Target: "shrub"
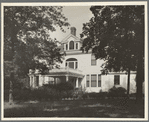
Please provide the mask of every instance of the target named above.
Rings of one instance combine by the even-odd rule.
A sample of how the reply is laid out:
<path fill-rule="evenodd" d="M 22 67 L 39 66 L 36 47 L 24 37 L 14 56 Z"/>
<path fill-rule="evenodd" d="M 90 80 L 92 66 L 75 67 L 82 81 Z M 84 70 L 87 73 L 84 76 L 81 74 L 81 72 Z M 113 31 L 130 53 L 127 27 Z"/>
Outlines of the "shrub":
<path fill-rule="evenodd" d="M 82 96 L 83 99 L 87 99 L 88 98 L 88 94 L 86 93 L 85 92 Z"/>
<path fill-rule="evenodd" d="M 107 94 L 109 93 L 105 92 L 99 92 L 98 94 L 98 98 L 103 98 L 107 97 Z"/>
<path fill-rule="evenodd" d="M 25 101 L 30 99 L 31 91 L 31 90 L 26 88 L 20 89 L 16 88 L 14 89 L 13 90 L 13 99 L 16 100 L 21 100 Z"/>
<path fill-rule="evenodd" d="M 108 97 L 126 97 L 126 89 L 122 87 L 118 87 L 116 88 L 115 86 L 113 87 L 110 89 L 109 88 Z"/>
<path fill-rule="evenodd" d="M 32 99 L 36 99 L 39 100 L 44 99 L 46 100 L 51 99 L 51 100 L 58 99 L 56 100 L 63 98 L 67 98 L 72 97 L 73 90 L 74 88 L 72 84 L 68 82 L 61 82 L 63 83 L 55 84 L 46 84 L 43 86 L 37 89 L 32 90 Z"/>
<path fill-rule="evenodd" d="M 70 91 L 74 89 L 74 86 L 69 82 L 62 82 L 58 84 L 56 84 L 56 89 L 61 92 L 62 91 L 67 91 L 65 92 Z"/>
<path fill-rule="evenodd" d="M 50 100 L 48 99 L 52 100 L 60 98 L 59 97 L 59 93 L 53 88 L 42 86 L 44 87 L 41 87 L 37 89 L 33 89 L 31 92 L 31 98 L 29 99 L 36 100 Z"/>
<path fill-rule="evenodd" d="M 9 100 L 9 90 L 7 89 L 5 90 L 4 91 L 4 100 L 7 101 Z"/>
<path fill-rule="evenodd" d="M 88 93 L 84 94 L 84 97 L 87 98 L 88 97 L 92 99 L 102 99 L 106 97 L 107 96 L 107 92 L 101 92 L 97 93 L 93 92 L 92 93 Z"/>
<path fill-rule="evenodd" d="M 79 88 L 75 88 L 73 91 L 72 96 L 72 98 L 76 98 L 81 99 L 83 95 L 83 91 Z"/>
<path fill-rule="evenodd" d="M 64 82 L 66 83 L 54 84 L 47 84 L 43 86 L 38 88 L 39 89 L 35 89 L 23 88 L 21 84 L 22 83 L 18 83 L 14 85 L 16 86 L 13 86 L 13 96 L 14 100 L 24 100 L 22 101 L 31 100 L 55 100 L 55 99 L 57 100 L 63 98 L 68 98 L 73 96 L 74 88 L 72 84 L 68 82 Z M 8 100 L 9 98 L 9 88 L 7 88 L 4 93 L 5 97 L 5 100 Z M 9 86 L 7 85 L 6 85 L 7 87 Z"/>

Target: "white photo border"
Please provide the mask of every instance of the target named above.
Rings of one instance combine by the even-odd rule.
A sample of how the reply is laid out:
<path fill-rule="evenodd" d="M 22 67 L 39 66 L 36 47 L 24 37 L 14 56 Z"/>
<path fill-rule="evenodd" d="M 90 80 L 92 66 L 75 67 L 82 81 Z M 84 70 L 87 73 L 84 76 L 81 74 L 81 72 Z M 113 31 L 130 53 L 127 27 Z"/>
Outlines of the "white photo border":
<path fill-rule="evenodd" d="M 146 1 L 118 1 L 116 2 L 35 2 L 28 2 L 10 3 L 12 2 L 6 3 L 1 3 L 1 120 L 17 121 L 24 120 L 30 120 L 28 121 L 37 120 L 72 120 L 70 121 L 77 120 L 90 120 L 95 121 L 93 120 L 104 121 L 121 121 L 119 120 L 126 121 L 126 120 L 133 121 L 144 121 L 148 120 L 148 2 Z M 70 117 L 72 118 L 57 117 L 59 118 L 51 117 L 30 117 L 26 118 L 21 117 L 15 118 L 4 118 L 4 95 L 3 97 L 4 90 L 3 86 L 4 86 L 4 65 L 4 60 L 3 62 L 4 56 L 4 18 L 4 6 L 23 6 L 21 5 L 26 6 L 85 6 L 98 5 L 102 6 L 103 5 L 113 5 L 111 6 L 119 5 L 144 5 L 145 11 L 145 63 L 144 61 L 145 65 L 145 107 L 144 105 L 145 110 L 144 112 L 145 117 L 143 118 L 76 118 Z"/>

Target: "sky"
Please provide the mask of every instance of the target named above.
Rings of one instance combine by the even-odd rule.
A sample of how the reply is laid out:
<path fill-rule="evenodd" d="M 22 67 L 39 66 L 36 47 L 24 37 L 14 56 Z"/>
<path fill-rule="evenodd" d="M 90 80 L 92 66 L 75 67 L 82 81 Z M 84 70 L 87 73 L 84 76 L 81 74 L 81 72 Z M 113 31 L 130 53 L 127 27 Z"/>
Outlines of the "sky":
<path fill-rule="evenodd" d="M 70 25 L 70 27 L 76 27 L 76 36 L 80 38 L 80 35 L 82 31 L 83 23 L 89 22 L 90 19 L 93 15 L 91 11 L 90 10 L 90 6 L 66 6 L 64 7 L 63 8 L 63 12 L 62 12 L 67 19 L 68 17 L 68 21 Z M 51 37 L 54 38 L 55 38 L 59 41 L 60 41 L 66 37 L 66 36 L 70 34 L 70 29 L 64 28 L 66 32 L 66 33 L 63 32 L 57 28 L 55 32 L 51 33 Z"/>

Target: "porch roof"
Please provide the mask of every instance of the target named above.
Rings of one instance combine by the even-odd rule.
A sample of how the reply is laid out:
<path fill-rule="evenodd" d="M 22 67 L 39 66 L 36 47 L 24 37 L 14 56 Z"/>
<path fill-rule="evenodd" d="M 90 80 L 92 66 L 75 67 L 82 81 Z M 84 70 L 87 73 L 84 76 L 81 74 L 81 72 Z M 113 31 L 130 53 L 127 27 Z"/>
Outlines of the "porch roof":
<path fill-rule="evenodd" d="M 54 76 L 56 77 L 57 76 L 69 76 L 83 78 L 84 76 L 82 72 L 83 71 L 77 70 L 79 69 L 65 68 L 56 68 L 48 71 L 50 72 L 46 75 L 51 76 L 55 77 Z"/>

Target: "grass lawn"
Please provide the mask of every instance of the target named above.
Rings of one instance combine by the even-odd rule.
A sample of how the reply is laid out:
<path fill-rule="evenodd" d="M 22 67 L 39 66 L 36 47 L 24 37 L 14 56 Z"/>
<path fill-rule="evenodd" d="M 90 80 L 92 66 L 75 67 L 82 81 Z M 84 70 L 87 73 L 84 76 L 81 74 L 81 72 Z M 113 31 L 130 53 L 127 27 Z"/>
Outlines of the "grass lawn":
<path fill-rule="evenodd" d="M 5 118 L 10 117 L 83 117 L 110 118 L 144 118 L 144 103 L 143 101 L 138 104 L 135 103 L 135 100 L 128 100 L 128 101 L 124 99 L 95 99 L 93 100 L 69 100 L 55 101 L 53 102 L 49 101 L 39 102 L 41 101 L 33 102 L 22 102 L 16 103 L 13 105 L 9 105 L 8 102 L 5 102 L 4 105 L 4 116 Z M 53 107 L 51 107 L 51 104 L 53 104 Z"/>

